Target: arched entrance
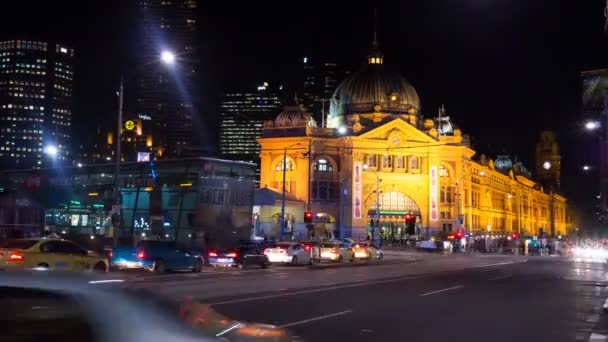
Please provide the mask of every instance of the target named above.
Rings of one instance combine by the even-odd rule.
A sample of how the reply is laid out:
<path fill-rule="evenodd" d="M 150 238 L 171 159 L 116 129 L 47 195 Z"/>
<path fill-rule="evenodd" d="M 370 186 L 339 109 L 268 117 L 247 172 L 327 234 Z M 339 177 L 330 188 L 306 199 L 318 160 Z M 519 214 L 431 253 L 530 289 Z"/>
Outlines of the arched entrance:
<path fill-rule="evenodd" d="M 404 240 L 414 235 L 420 234 L 421 218 L 421 213 L 417 204 L 408 196 L 400 192 L 392 191 L 382 193 L 379 198 L 379 206 L 377 207 L 375 201 L 370 208 L 368 215 L 370 219 L 370 228 L 373 227 L 377 229 L 383 240 Z M 375 210 L 379 207 L 379 213 Z"/>

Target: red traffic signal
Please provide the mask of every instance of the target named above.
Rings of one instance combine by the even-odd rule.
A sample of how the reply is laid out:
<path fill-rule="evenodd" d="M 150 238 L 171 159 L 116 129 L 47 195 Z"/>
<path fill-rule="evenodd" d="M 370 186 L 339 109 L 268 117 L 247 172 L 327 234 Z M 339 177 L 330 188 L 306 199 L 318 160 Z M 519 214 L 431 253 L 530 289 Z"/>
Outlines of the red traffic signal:
<path fill-rule="evenodd" d="M 411 213 L 407 213 L 405 216 L 405 221 L 406 223 L 410 223 L 413 219 L 414 217 Z"/>
<path fill-rule="evenodd" d="M 314 214 L 310 211 L 306 211 L 305 213 L 304 211 L 304 222 L 307 223 L 312 223 L 313 215 Z"/>

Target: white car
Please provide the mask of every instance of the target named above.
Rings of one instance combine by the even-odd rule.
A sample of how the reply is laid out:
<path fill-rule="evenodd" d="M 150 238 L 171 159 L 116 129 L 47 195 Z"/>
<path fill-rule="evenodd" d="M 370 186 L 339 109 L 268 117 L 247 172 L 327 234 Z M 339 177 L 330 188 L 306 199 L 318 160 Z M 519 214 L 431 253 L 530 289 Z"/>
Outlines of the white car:
<path fill-rule="evenodd" d="M 310 245 L 305 245 L 298 243 L 286 242 L 276 243 L 273 247 L 264 249 L 264 253 L 268 258 L 271 263 L 287 263 L 295 265 L 312 264 Z"/>
<path fill-rule="evenodd" d="M 355 254 L 352 248 L 343 243 L 330 242 L 321 244 L 320 248 L 321 256 L 320 260 L 323 261 L 342 262 L 347 261 L 351 262 L 355 261 Z"/>
<path fill-rule="evenodd" d="M 368 242 L 359 242 L 352 245 L 352 248 L 355 254 L 355 259 L 375 260 L 379 260 L 383 259 L 383 252 L 379 249 L 372 245 Z"/>

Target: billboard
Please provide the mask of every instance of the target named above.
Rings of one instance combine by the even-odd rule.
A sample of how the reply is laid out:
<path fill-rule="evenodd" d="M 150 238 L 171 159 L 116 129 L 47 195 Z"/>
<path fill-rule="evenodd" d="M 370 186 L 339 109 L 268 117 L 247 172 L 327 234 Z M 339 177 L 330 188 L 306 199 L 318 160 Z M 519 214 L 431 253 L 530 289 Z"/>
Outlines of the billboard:
<path fill-rule="evenodd" d="M 581 73 L 582 81 L 582 103 L 583 115 L 598 118 L 603 114 L 608 113 L 608 69 L 601 69 L 597 70 L 586 71 Z"/>

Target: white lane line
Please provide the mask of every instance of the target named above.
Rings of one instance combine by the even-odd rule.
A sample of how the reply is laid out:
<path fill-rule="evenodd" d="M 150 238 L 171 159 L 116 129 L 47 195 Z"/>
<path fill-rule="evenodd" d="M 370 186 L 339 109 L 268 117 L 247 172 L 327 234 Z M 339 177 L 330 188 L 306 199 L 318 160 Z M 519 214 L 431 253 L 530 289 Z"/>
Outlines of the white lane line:
<path fill-rule="evenodd" d="M 606 311 L 608 311 L 608 298 L 607 298 L 603 306 L 603 310 Z"/>
<path fill-rule="evenodd" d="M 608 336 L 595 333 L 592 333 L 590 336 L 588 341 L 591 342 L 603 342 L 607 340 Z"/>
<path fill-rule="evenodd" d="M 499 266 L 512 264 L 516 264 L 515 263 L 514 261 L 510 261 L 508 262 L 503 262 L 490 264 L 474 266 L 468 267 L 468 269 L 484 268 L 486 267 Z"/>
<path fill-rule="evenodd" d="M 425 293 L 419 295 L 422 296 L 427 296 L 431 295 L 448 291 L 453 290 L 460 289 L 458 288 L 463 288 L 462 284 L 457 286 L 455 286 L 439 290 Z"/>
<path fill-rule="evenodd" d="M 326 315 L 316 317 L 308 319 L 285 324 L 279 326 L 279 328 L 286 328 L 298 325 L 306 324 L 312 322 L 329 318 L 343 315 L 348 314 L 352 312 L 353 311 L 349 309 L 344 311 Z"/>
<path fill-rule="evenodd" d="M 491 281 L 495 281 L 505 279 L 512 277 L 512 275 L 501 275 L 503 276 L 498 276 L 491 278 L 488 279 Z"/>
<path fill-rule="evenodd" d="M 315 293 L 347 288 L 361 287 L 366 286 L 385 283 L 395 282 L 412 279 L 421 278 L 424 276 L 408 276 L 403 278 L 375 281 L 346 285 L 334 286 L 317 289 L 297 291 L 288 293 L 275 294 L 263 296 L 251 297 L 229 300 L 214 303 L 210 303 L 210 305 L 214 306 L 247 302 L 291 296 L 305 294 Z"/>

